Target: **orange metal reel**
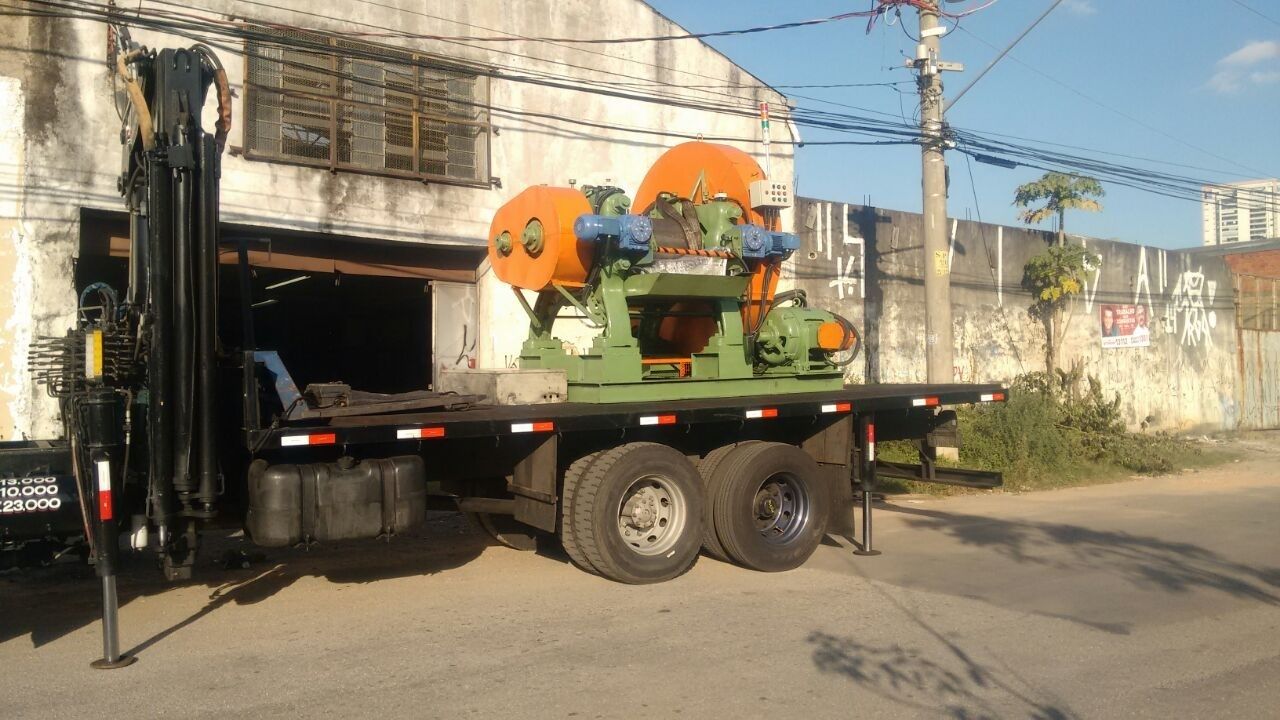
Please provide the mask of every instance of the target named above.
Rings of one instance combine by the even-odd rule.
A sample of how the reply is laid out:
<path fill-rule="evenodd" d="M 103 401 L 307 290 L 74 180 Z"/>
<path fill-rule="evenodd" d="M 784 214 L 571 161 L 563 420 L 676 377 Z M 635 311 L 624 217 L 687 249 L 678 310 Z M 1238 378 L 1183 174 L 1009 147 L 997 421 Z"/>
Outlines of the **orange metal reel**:
<path fill-rule="evenodd" d="M 764 172 L 750 155 L 731 146 L 695 141 L 680 144 L 665 152 L 650 169 L 634 195 L 632 207 L 642 211 L 655 201 L 660 193 L 667 192 L 700 204 L 711 201 L 717 194 L 722 193 L 739 204 L 747 212 L 743 221 L 760 225 L 771 230 L 776 230 L 776 220 L 768 220 L 750 207 L 750 183 L 765 178 Z"/>
<path fill-rule="evenodd" d="M 578 216 L 591 213 L 590 204 L 582 192 L 572 188 L 535 186 L 526 189 L 500 208 L 491 224 L 488 246 L 488 258 L 498 278 L 514 287 L 538 291 L 548 288 L 554 282 L 570 285 L 579 285 L 585 281 L 592 259 L 592 246 L 579 242 L 573 232 L 573 225 Z M 521 240 L 527 226 L 536 219 L 542 226 L 541 247 L 535 248 L 527 247 Z M 505 252 L 499 248 L 499 239 L 505 232 L 509 249 Z"/>
<path fill-rule="evenodd" d="M 677 145 L 663 154 L 646 175 L 634 197 L 632 207 L 641 210 L 647 209 L 661 193 L 667 192 L 700 204 L 713 200 L 717 194 L 723 193 L 746 211 L 742 222 L 757 224 L 769 230 L 780 230 L 777 215 L 767 216 L 753 209 L 750 200 L 750 186 L 752 182 L 765 179 L 765 174 L 756 161 L 748 154 L 732 146 L 696 141 Z M 750 329 L 758 323 L 760 313 L 767 310 L 773 298 L 780 274 L 776 262 L 758 262 L 754 268 L 743 313 L 744 328 Z M 670 318 L 663 324 L 664 338 L 683 350 L 700 350 L 714 332 L 714 326 L 694 318 Z"/>

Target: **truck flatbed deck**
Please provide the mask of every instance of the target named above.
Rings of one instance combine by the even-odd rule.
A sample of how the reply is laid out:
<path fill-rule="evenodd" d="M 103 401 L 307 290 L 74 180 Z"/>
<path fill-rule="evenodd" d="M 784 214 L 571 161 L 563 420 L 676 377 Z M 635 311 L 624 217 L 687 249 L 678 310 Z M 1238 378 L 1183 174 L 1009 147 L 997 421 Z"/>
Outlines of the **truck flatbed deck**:
<path fill-rule="evenodd" d="M 1006 388 L 997 384 L 885 384 L 881 385 L 848 385 L 839 391 L 669 401 L 661 403 L 626 403 L 606 404 L 564 403 L 500 406 L 482 404 L 459 410 L 341 416 L 319 423 L 289 423 L 259 431 L 250 435 L 250 444 L 260 448 L 400 442 L 425 439 L 499 436 L 514 433 L 593 431 L 651 426 L 735 422 L 844 413 L 860 414 L 1005 400 Z"/>

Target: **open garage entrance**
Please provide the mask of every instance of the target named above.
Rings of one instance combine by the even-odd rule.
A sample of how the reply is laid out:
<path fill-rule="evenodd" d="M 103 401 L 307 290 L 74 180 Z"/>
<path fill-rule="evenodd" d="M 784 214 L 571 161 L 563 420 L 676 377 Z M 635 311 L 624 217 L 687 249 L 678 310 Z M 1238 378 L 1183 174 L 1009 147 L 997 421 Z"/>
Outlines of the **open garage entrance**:
<path fill-rule="evenodd" d="M 475 312 L 457 288 L 471 289 L 484 250 L 397 243 L 224 224 L 221 231 L 219 293 L 220 353 L 227 354 L 246 348 L 245 313 L 252 323 L 255 349 L 277 351 L 300 388 L 312 383 L 342 382 L 362 391 L 390 393 L 429 389 L 433 382 L 433 357 L 444 354 L 435 364 L 468 363 L 467 355 L 455 348 L 455 336 L 475 338 Z M 75 272 L 77 293 L 93 281 L 106 280 L 124 299 L 128 282 L 128 220 L 122 213 L 82 212 L 82 245 Z M 242 287 L 238 263 L 239 248 L 243 243 L 250 266 L 247 288 Z"/>

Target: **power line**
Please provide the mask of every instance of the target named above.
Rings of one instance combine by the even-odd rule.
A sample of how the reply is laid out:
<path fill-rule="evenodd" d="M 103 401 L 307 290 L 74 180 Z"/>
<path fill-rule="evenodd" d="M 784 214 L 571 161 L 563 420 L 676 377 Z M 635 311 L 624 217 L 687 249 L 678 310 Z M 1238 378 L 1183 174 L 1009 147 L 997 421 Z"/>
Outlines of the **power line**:
<path fill-rule="evenodd" d="M 1280 25 L 1280 21 L 1267 15 L 1245 3 L 1241 0 L 1232 0 L 1235 4 L 1256 15 L 1276 25 Z"/>
<path fill-rule="evenodd" d="M 1064 0 L 1054 0 L 1051 5 L 1011 42 L 994 58 L 967 84 L 953 97 L 944 104 L 943 113 L 947 111 L 975 85 L 1024 38 L 1050 14 Z"/>
<path fill-rule="evenodd" d="M 1009 58 L 1027 69 L 1082 98 L 1098 106 L 1130 121 L 1150 131 L 1161 135 L 1187 147 L 1255 174 L 1268 175 L 1266 172 L 1244 165 L 1159 129 L 1125 112 L 1111 106 L 1083 92 L 1028 64 L 1010 53 Z M 998 48 L 966 28 L 959 28 L 975 39 L 993 49 Z"/>
<path fill-rule="evenodd" d="M 164 20 L 138 15 L 132 24 L 210 44 L 236 56 L 244 49 L 222 44 L 197 31 L 202 30 L 218 35 L 333 57 L 350 57 L 403 65 L 408 64 L 543 86 L 742 117 L 754 117 L 754 109 L 687 102 L 581 86 L 582 79 L 573 79 L 578 85 L 552 82 L 542 78 L 509 75 L 457 63 L 407 62 L 403 48 L 383 47 L 368 43 L 342 48 L 302 38 L 289 38 L 245 25 L 256 21 L 248 19 L 231 28 L 216 23 Z M 1238 188 L 1081 157 L 1005 142 L 969 131 L 953 131 L 962 150 L 980 160 L 984 157 L 1001 157 L 1013 163 L 1075 173 L 1084 172 L 1095 173 L 1108 181 L 1182 199 L 1199 199 L 1200 185 L 1222 188 L 1258 198 L 1274 198 L 1276 194 Z M 919 141 L 919 129 L 906 124 L 797 107 L 792 120 L 798 125 L 837 132 L 871 136 L 875 141 L 815 141 L 803 144 L 860 145 L 913 144 Z M 122 21 L 120 12 L 100 12 L 104 6 L 83 2 L 96 10 L 69 7 L 64 3 L 28 0 L 28 4 L 56 8 L 4 14 L 72 18 L 111 23 Z M 601 123 L 550 114 L 495 107 L 485 103 L 460 102 L 519 117 L 533 117 L 619 131 L 692 138 L 698 135 Z M 722 138 L 726 141 L 755 143 L 757 138 Z M 351 77 L 350 81 L 373 86 L 367 79 Z M 315 65 L 298 64 L 315 72 Z M 272 62 L 288 62 L 273 56 Z M 298 27 L 298 32 L 312 32 Z"/>

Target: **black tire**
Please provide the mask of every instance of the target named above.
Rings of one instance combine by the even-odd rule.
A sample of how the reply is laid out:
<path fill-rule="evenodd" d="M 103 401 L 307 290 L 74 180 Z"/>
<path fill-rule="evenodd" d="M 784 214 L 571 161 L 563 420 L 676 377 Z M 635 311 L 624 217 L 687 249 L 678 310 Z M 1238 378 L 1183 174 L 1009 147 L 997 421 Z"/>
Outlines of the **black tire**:
<path fill-rule="evenodd" d="M 718 463 L 713 484 L 717 493 L 707 501 L 712 504 L 715 532 L 728 556 L 746 568 L 767 572 L 777 572 L 793 569 L 804 563 L 818 547 L 825 532 L 830 510 L 829 490 L 817 464 L 806 452 L 792 445 L 761 442 L 738 447 Z"/>
<path fill-rule="evenodd" d="M 563 548 L 573 564 L 585 571 L 594 574 L 600 574 L 580 546 L 572 519 L 578 489 L 587 471 L 605 452 L 601 451 L 584 456 L 572 463 L 565 473 L 560 508 L 559 537 Z"/>
<path fill-rule="evenodd" d="M 499 544 L 512 549 L 523 551 L 534 551 L 538 549 L 539 531 L 518 521 L 513 516 L 507 515 L 478 512 L 467 512 L 465 514 L 470 522 Z"/>
<path fill-rule="evenodd" d="M 701 544 L 702 484 L 696 469 L 684 455 L 670 447 L 653 443 L 631 443 L 606 451 L 589 465 L 577 485 L 572 502 L 571 526 L 573 538 L 596 572 L 607 578 L 630 584 L 645 584 L 665 581 L 685 573 L 696 561 Z"/>
<path fill-rule="evenodd" d="M 749 440 L 724 446 L 715 449 L 702 458 L 697 467 L 704 483 L 704 506 L 702 530 L 702 548 L 707 555 L 723 562 L 732 562 L 717 535 L 714 522 L 714 505 L 713 498 L 718 495 L 718 485 L 720 481 L 717 477 L 716 470 L 724 459 L 741 446 L 762 442 L 757 440 Z"/>

